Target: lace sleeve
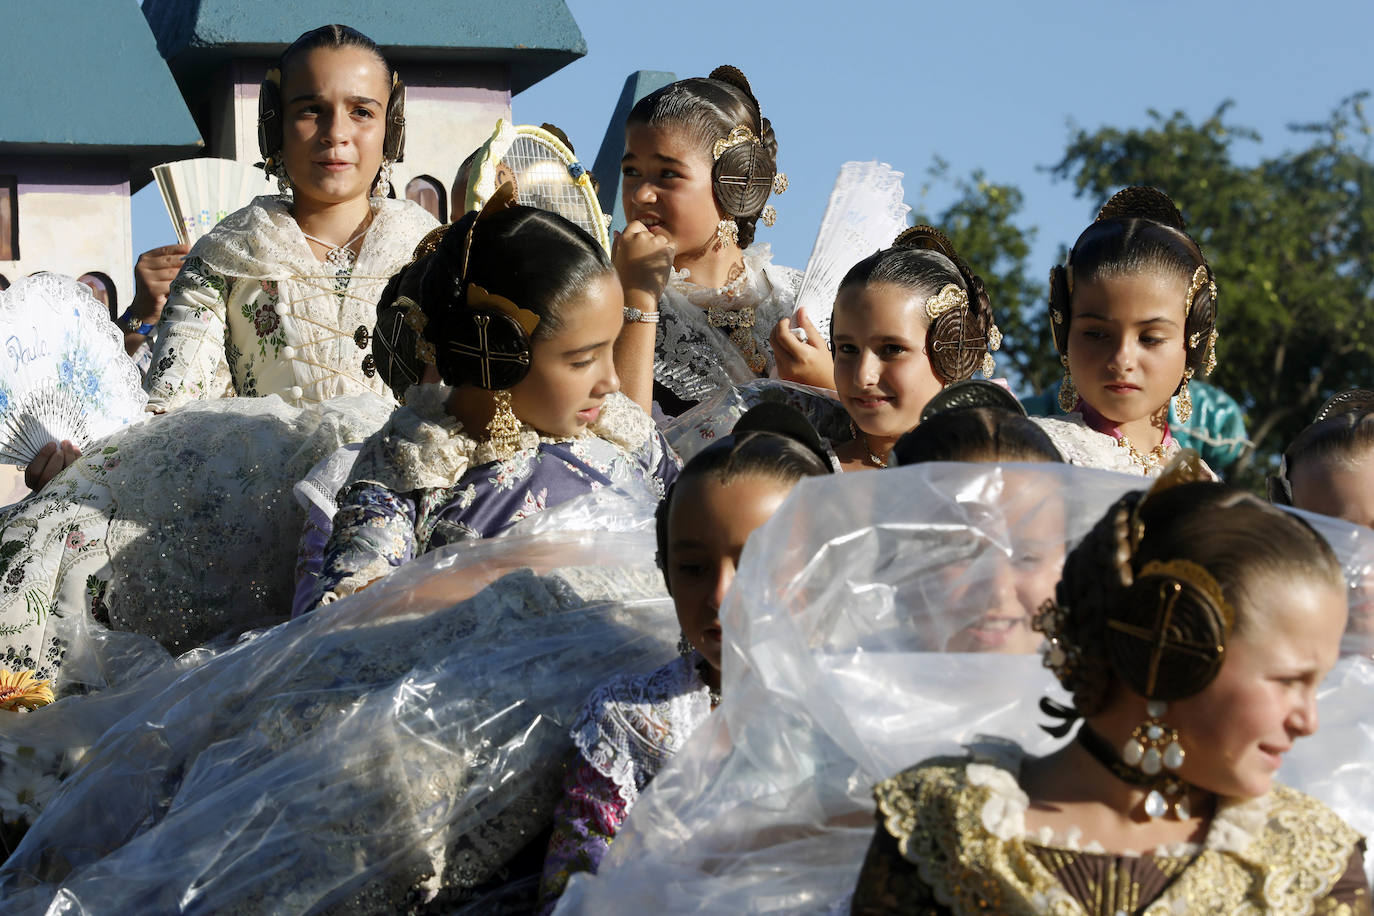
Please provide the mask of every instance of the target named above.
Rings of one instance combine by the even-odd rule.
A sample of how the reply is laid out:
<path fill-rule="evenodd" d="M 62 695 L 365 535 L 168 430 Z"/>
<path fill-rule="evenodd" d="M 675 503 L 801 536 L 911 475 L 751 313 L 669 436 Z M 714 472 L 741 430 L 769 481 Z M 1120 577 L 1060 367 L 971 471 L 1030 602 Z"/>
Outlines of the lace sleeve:
<path fill-rule="evenodd" d="M 223 393 L 222 368 L 225 364 L 226 312 L 230 295 L 229 279 L 212 271 L 198 257 L 188 257 L 172 286 L 162 320 L 157 343 L 145 381 L 149 408 L 160 413 L 188 401 L 216 397 Z"/>
<path fill-rule="evenodd" d="M 1361 841 L 1352 852 L 1347 869 L 1327 896 L 1317 901 L 1313 912 L 1319 916 L 1370 916 L 1374 909 L 1371 905 L 1370 886 L 1363 867 L 1366 848 L 1365 842 Z"/>
<path fill-rule="evenodd" d="M 572 874 L 579 872 L 595 873 L 611 842 L 627 814 L 627 808 L 614 783 L 596 770 L 578 755 L 565 780 L 563 797 L 554 809 L 554 822 L 539 888 L 539 914 L 550 913 Z"/>
<path fill-rule="evenodd" d="M 319 579 L 318 598 L 314 605 L 328 603 L 353 593 L 414 557 L 416 544 L 415 530 L 417 511 L 415 501 L 374 483 L 360 482 L 350 486 L 340 493 L 338 510 L 333 523 L 333 531 L 325 548 Z"/>
<path fill-rule="evenodd" d="M 880 822 L 863 864 L 854 893 L 850 912 L 856 916 L 882 916 L 886 914 L 912 914 L 916 916 L 948 916 L 952 910 L 936 902 L 932 889 L 921 878 L 917 867 L 902 857 L 894 837 L 882 826 L 880 813 Z"/>

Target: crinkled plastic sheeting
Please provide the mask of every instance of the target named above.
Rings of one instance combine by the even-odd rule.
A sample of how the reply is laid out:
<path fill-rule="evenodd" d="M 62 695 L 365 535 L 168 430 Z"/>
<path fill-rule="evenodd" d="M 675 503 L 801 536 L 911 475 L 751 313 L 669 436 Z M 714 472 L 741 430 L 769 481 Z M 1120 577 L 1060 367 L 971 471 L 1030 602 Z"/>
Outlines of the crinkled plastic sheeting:
<path fill-rule="evenodd" d="M 1112 501 L 1141 480 L 1061 465 L 929 465 L 803 481 L 769 523 L 751 537 L 722 615 L 725 643 L 723 704 L 641 796 L 595 876 L 574 875 L 556 913 L 844 913 L 874 828 L 872 784 L 926 757 L 954 752 L 981 734 L 1018 740 L 1030 753 L 1044 753 L 1057 743 L 1040 731 L 1039 698 L 1067 699 L 1037 655 L 939 651 L 969 645 L 961 635 L 992 608 L 984 600 L 1004 588 L 1008 568 L 1024 581 L 1087 532 Z M 1290 751 L 1280 778 L 1330 803 L 1360 831 L 1374 833 L 1374 732 L 1366 722 L 1374 701 L 1374 670 L 1366 659 L 1346 657 L 1322 687 L 1320 731 Z M 1351 572 L 1362 577 L 1374 532 L 1330 520 L 1318 521 Z"/>
<path fill-rule="evenodd" d="M 450 547 L 422 557 L 362 592 L 312 614 L 253 635 L 225 650 L 158 669 L 134 687 L 66 700 L 19 718 L 16 735 L 45 751 L 89 741 L 90 745 L 0 872 L 4 912 L 20 914 L 235 913 L 369 913 L 457 907 L 480 886 L 500 885 L 506 862 L 548 825 L 571 744 L 566 732 L 590 689 L 615 672 L 648 672 L 672 657 L 678 625 L 653 562 L 653 539 L 642 530 L 589 533 L 545 531 Z M 597 512 L 618 512 L 603 499 Z M 515 890 L 533 895 L 528 880 Z"/>

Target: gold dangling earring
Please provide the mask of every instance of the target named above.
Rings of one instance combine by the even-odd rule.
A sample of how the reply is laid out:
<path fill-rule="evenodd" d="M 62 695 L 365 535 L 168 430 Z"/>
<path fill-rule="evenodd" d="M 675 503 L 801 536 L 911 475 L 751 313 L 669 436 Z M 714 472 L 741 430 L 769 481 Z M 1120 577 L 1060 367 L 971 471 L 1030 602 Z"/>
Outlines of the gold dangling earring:
<path fill-rule="evenodd" d="M 716 232 L 716 237 L 719 242 L 723 244 L 731 244 L 738 245 L 739 237 L 739 233 L 738 224 L 732 219 L 721 219 L 718 224 Z"/>
<path fill-rule="evenodd" d="M 1075 409 L 1079 400 L 1079 394 L 1068 367 L 1067 357 L 1061 357 L 1061 362 L 1064 368 L 1064 374 L 1058 394 L 1058 405 L 1063 412 L 1070 413 Z"/>
<path fill-rule="evenodd" d="M 512 409 L 510 391 L 502 389 L 495 392 L 494 399 L 494 413 L 484 432 L 498 455 L 508 455 L 518 450 L 520 440 L 521 424 Z"/>
<path fill-rule="evenodd" d="M 1185 372 L 1182 383 L 1176 397 L 1175 410 L 1179 423 L 1187 423 L 1191 417 L 1193 408 L 1189 386 L 1189 381 L 1194 375 L 1192 368 L 1188 368 Z"/>

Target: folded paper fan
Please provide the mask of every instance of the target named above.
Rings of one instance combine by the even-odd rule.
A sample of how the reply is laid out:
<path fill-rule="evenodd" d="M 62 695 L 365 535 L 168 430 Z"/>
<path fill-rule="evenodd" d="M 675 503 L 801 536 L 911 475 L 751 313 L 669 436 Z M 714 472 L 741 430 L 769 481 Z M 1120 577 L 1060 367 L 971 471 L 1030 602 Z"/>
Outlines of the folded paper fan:
<path fill-rule="evenodd" d="M 213 158 L 198 158 L 156 165 L 152 170 L 180 243 L 189 245 L 207 233 L 225 216 L 247 205 L 256 196 L 275 193 L 272 182 L 260 169 L 232 160 Z"/>
<path fill-rule="evenodd" d="M 878 250 L 889 247 L 898 234 L 908 227 L 907 217 L 911 209 L 903 200 L 902 174 L 886 163 L 875 162 L 847 162 L 842 166 L 830 196 L 796 301 L 796 309 L 806 308 L 808 316 L 826 338 L 830 338 L 830 318 L 836 293 L 843 277 L 854 264 Z"/>
<path fill-rule="evenodd" d="M 565 143 L 546 129 L 530 125 L 510 125 L 503 119 L 498 121 L 494 132 L 475 158 L 469 170 L 467 209 L 480 209 L 500 185 L 509 181 L 515 185 L 517 203 L 554 212 L 582 228 L 609 252 L 608 220 L 602 212 L 588 173 Z"/>
<path fill-rule="evenodd" d="M 66 439 L 83 448 L 113 431 L 143 417 L 147 400 L 137 368 L 125 351 L 123 335 L 109 319 L 109 313 L 84 284 L 59 274 L 41 273 L 21 280 L 0 294 L 0 328 L 4 328 L 4 349 L 0 356 L 0 462 L 26 466 L 46 443 Z"/>

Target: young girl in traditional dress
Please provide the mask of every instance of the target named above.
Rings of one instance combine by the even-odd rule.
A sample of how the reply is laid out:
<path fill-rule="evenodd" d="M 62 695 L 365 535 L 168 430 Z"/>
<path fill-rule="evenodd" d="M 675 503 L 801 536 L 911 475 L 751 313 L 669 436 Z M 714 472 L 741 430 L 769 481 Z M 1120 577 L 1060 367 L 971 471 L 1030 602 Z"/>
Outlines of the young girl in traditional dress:
<path fill-rule="evenodd" d="M 976 370 L 991 375 L 993 351 L 999 348 L 1001 335 L 993 321 L 989 300 L 981 280 L 968 268 L 945 237 L 928 225 L 903 232 L 892 246 L 861 261 L 846 274 L 837 293 L 831 325 L 835 384 L 841 405 L 848 414 L 853 438 L 835 447 L 845 471 L 887 467 L 889 453 L 898 439 L 916 427 L 929 401 L 947 385 L 970 378 Z"/>
<path fill-rule="evenodd" d="M 678 659 L 646 675 L 615 677 L 591 693 L 571 732 L 578 753 L 567 775 L 563 800 L 558 805 L 539 897 L 548 911 L 574 872 L 595 870 L 639 794 L 719 703 L 722 633 L 717 614 L 732 581 L 748 536 L 771 516 L 799 480 L 831 472 L 819 438 L 800 413 L 776 403 L 756 408 L 741 419 L 733 434 L 720 440 L 690 460 L 658 514 L 658 561 L 676 609 L 682 632 Z"/>
<path fill-rule="evenodd" d="M 1154 477 L 1179 447 L 1170 432 L 1168 418 L 1172 400 L 1182 421 L 1192 414 L 1188 380 L 1209 373 L 1215 365 L 1217 290 L 1211 270 L 1197 243 L 1187 234 L 1180 213 L 1167 196 L 1152 188 L 1132 187 L 1115 194 L 1076 242 L 1065 265 L 1050 271 L 1050 318 L 1055 344 L 1066 372 L 1058 403 L 1067 416 L 1041 420 L 1069 463 Z"/>
<path fill-rule="evenodd" d="M 1074 697 L 1071 709 L 1043 700 L 1041 708 L 1067 721 L 1051 733 L 1066 734 L 1075 719 L 1083 718 L 1075 740 L 1043 758 L 1028 758 L 1013 745 L 971 757 L 930 759 L 876 786 L 878 827 L 854 895 L 853 913 L 1087 913 L 1370 912 L 1361 836 L 1318 801 L 1275 783 L 1273 776 L 1295 741 L 1317 730 L 1317 689 L 1336 660 L 1347 613 L 1343 571 L 1325 541 L 1300 519 L 1248 495 L 1208 481 L 1200 462 L 1170 469 L 1150 493 L 1132 492 L 1117 502 L 1068 558 L 1055 601 L 1042 609 L 1035 624 L 1050 640 L 1045 662 Z"/>
<path fill-rule="evenodd" d="M 650 94 L 636 104 L 628 117 L 622 169 L 623 204 L 627 223 L 625 237 L 642 231 L 667 240 L 673 251 L 673 274 L 659 299 L 628 310 L 626 334 L 619 346 L 622 362 L 634 363 L 632 353 L 654 353 L 653 398 L 672 417 L 715 393 L 768 374 L 774 363 L 768 337 L 777 323 L 790 314 L 802 278 L 798 271 L 774 265 L 768 245 L 753 243 L 758 219 L 770 225 L 775 215 L 766 198 L 786 188 L 786 177 L 776 170 L 777 140 L 744 75 L 734 67 L 716 67 L 709 77 L 681 80 Z"/>
<path fill-rule="evenodd" d="M 942 233 L 923 225 L 903 232 L 890 248 L 872 254 L 850 269 L 839 285 L 831 317 L 834 395 L 808 387 L 765 380 L 736 387 L 701 405 L 666 428 L 669 439 L 684 458 L 726 431 L 744 411 L 761 403 L 782 402 L 799 409 L 833 447 L 837 465 L 848 471 L 886 467 L 889 453 L 897 439 L 917 426 L 929 401 L 946 386 L 992 370 L 992 355 L 1001 343 L 982 280 L 969 269 Z"/>
<path fill-rule="evenodd" d="M 404 406 L 364 445 L 343 492 L 325 553 L 318 593 L 324 603 L 351 594 L 415 556 L 453 542 L 496 535 L 523 519 L 602 486 L 619 486 L 656 502 L 677 474 L 677 461 L 646 413 L 621 393 L 611 351 L 623 324 L 623 293 L 606 252 L 586 233 L 551 212 L 513 205 L 513 189 L 507 184 L 480 213 L 469 213 L 445 231 L 432 253 L 414 262 L 389 290 L 398 298 L 382 307 L 406 310 L 420 360 L 434 363 L 444 383 L 411 387 Z M 399 293 L 415 287 L 418 300 Z"/>
<path fill-rule="evenodd" d="M 226 218 L 194 246 L 171 290 L 147 382 L 150 410 L 161 412 L 193 399 L 277 394 L 297 406 L 364 391 L 386 394 L 383 385 L 361 373 L 353 332 L 360 324 L 371 328 L 376 301 L 388 279 L 408 261 L 416 244 L 437 222 L 414 202 L 387 199 L 392 164 L 402 157 L 404 134 L 404 88 L 372 40 L 347 26 L 329 25 L 307 32 L 288 47 L 261 86 L 259 137 L 266 168 L 283 186 L 281 198 L 263 197 Z"/>

